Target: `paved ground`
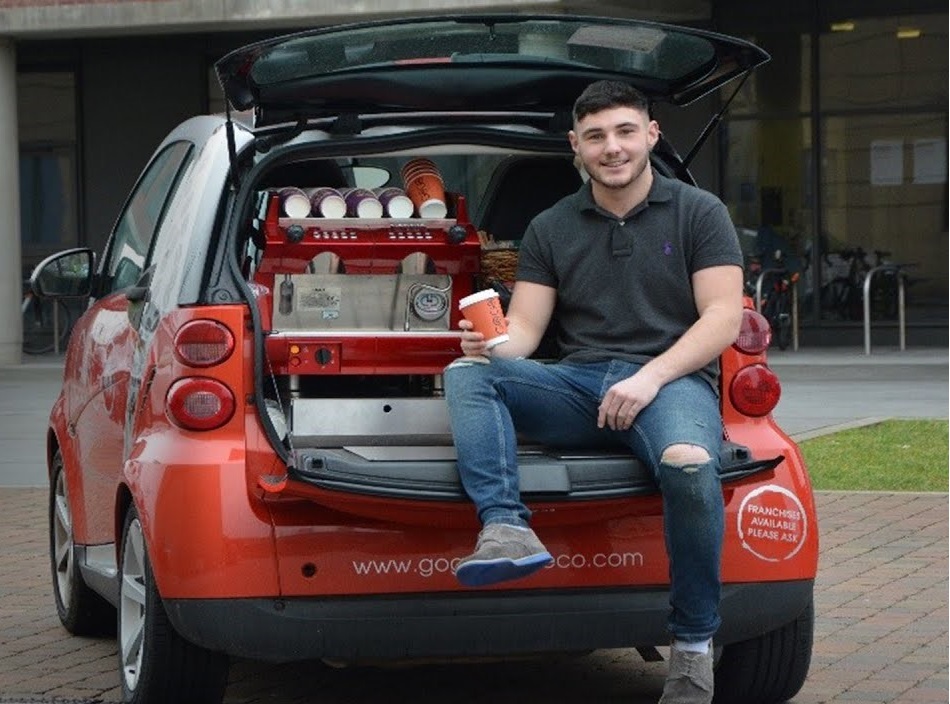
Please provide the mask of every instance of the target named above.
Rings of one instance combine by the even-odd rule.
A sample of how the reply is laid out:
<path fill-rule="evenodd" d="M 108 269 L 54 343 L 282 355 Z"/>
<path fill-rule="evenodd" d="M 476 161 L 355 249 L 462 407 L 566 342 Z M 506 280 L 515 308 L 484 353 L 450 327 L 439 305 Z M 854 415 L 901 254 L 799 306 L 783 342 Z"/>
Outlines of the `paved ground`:
<path fill-rule="evenodd" d="M 820 566 L 816 592 L 816 640 L 809 678 L 794 704 L 948 702 L 948 494 L 824 492 L 817 496 L 821 541 Z M 55 362 L 0 369 L 0 486 L 0 605 L 0 702 L 119 702 L 115 641 L 68 637 L 57 621 L 51 595 L 46 550 L 46 496 L 39 450 L 46 414 L 58 387 L 60 370 Z M 234 663 L 226 702 L 249 704 L 412 702 L 416 704 L 506 704 L 614 702 L 646 704 L 658 698 L 666 666 L 661 663 L 644 663 L 634 651 L 619 649 L 567 660 L 502 664 L 431 665 L 407 669 L 368 669 L 335 670 L 313 663 L 277 666 L 241 661 Z M 948 417 L 947 351 L 884 351 L 868 358 L 856 351 L 775 353 L 771 360 L 783 379 L 783 399 L 775 415 L 786 430 L 798 439 L 882 417 Z"/>

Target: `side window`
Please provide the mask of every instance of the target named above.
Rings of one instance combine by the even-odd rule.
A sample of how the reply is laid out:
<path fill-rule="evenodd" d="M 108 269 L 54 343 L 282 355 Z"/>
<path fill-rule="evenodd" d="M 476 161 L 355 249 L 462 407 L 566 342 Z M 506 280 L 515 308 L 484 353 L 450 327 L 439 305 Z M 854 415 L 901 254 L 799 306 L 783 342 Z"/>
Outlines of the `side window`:
<path fill-rule="evenodd" d="M 187 142 L 176 142 L 164 149 L 152 162 L 137 184 L 135 189 L 128 201 L 112 235 L 104 271 L 106 282 L 104 293 L 115 291 L 134 285 L 143 272 L 151 243 L 165 211 L 165 207 L 178 181 L 178 177 L 191 150 L 191 144 Z"/>

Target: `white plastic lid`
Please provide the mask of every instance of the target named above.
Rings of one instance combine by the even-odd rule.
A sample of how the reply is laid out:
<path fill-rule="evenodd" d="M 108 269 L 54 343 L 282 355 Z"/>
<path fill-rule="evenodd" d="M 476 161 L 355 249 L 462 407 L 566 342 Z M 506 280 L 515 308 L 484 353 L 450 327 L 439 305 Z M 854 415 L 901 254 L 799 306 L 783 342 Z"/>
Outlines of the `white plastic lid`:
<path fill-rule="evenodd" d="M 482 301 L 498 297 L 498 292 L 493 289 L 486 289 L 474 293 L 460 299 L 459 304 L 459 308 L 461 309 Z"/>

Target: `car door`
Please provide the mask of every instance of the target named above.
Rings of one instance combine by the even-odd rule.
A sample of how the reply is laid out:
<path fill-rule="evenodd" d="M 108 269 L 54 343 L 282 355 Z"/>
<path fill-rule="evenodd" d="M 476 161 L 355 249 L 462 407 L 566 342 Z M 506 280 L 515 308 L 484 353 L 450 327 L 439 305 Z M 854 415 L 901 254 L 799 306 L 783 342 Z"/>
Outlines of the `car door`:
<path fill-rule="evenodd" d="M 92 303 L 73 331 L 64 383 L 69 419 L 69 429 L 79 466 L 78 485 L 72 489 L 84 506 L 74 528 L 78 542 L 92 544 L 112 542 L 115 538 L 112 510 L 116 483 L 124 462 L 124 428 L 134 350 L 139 343 L 138 326 L 148 289 L 150 254 L 154 239 L 182 173 L 193 151 L 193 145 L 186 141 L 175 141 L 160 148 L 143 173 L 126 203 L 109 240 L 99 273 Z"/>

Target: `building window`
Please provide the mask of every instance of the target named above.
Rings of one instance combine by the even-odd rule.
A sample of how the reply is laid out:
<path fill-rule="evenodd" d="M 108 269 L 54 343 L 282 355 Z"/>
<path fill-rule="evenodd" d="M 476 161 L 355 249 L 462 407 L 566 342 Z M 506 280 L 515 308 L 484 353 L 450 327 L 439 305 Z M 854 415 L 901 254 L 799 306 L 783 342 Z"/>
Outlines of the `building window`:
<path fill-rule="evenodd" d="M 741 35 L 768 50 L 773 60 L 756 70 L 733 100 L 721 136 L 722 195 L 732 213 L 747 253 L 781 247 L 802 260 L 799 288 L 802 321 L 859 324 L 863 321 L 863 285 L 868 272 L 878 265 L 901 264 L 906 275 L 906 312 L 909 323 L 948 323 L 947 88 L 947 13 L 909 14 L 878 12 L 880 16 L 837 16 L 846 3 L 823 3 L 783 28 L 763 11 L 750 15 L 754 5 L 743 0 L 724 0 L 719 15 L 723 32 Z M 879 273 L 871 281 L 872 319 L 897 321 L 895 277 Z M 870 6 L 852 3 L 846 7 L 871 15 Z M 731 87 L 724 87 L 721 98 L 731 98 Z"/>
<path fill-rule="evenodd" d="M 17 77 L 19 144 L 21 243 L 24 269 L 27 273 L 41 258 L 55 251 L 77 244 L 79 227 L 77 182 L 76 93 L 75 75 L 71 72 L 28 72 L 20 72 Z"/>
<path fill-rule="evenodd" d="M 870 270 L 882 264 L 905 265 L 908 321 L 946 323 L 948 294 L 947 175 L 947 14 L 841 19 L 822 29 L 819 43 L 820 57 L 819 98 L 821 109 L 821 175 L 822 231 L 820 240 L 821 262 L 825 268 L 821 317 L 828 320 L 863 320 L 863 284 Z M 897 319 L 897 290 L 883 269 L 870 280 L 872 319 Z"/>

